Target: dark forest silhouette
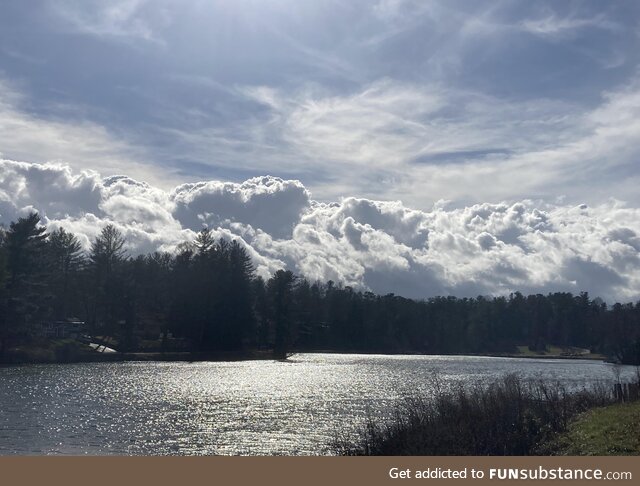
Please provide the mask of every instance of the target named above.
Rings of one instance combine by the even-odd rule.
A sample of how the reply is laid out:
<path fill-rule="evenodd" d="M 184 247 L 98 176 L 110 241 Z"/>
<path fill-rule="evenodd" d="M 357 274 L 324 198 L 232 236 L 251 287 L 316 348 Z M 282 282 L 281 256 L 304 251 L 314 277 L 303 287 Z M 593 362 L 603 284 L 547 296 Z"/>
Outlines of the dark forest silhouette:
<path fill-rule="evenodd" d="M 282 359 L 295 350 L 321 350 L 374 352 L 411 352 L 441 354 L 513 352 L 516 345 L 526 345 L 532 350 L 543 350 L 548 344 L 586 348 L 625 363 L 640 363 L 640 303 L 607 305 L 598 298 L 562 292 L 524 296 L 517 292 L 501 297 L 456 298 L 451 296 L 414 300 L 392 294 L 377 295 L 328 282 L 312 282 L 281 269 L 267 281 L 257 276 L 248 252 L 239 242 L 216 239 L 204 228 L 193 243 L 184 242 L 174 254 L 157 252 L 133 257 L 127 254 L 124 236 L 112 225 L 106 226 L 85 254 L 77 237 L 61 228 L 48 234 L 35 212 L 0 230 L 0 359 L 11 347 L 31 342 L 43 322 L 61 320 L 73 316 L 86 322 L 88 334 L 110 339 L 120 351 L 169 351 L 240 352 L 263 349 Z"/>

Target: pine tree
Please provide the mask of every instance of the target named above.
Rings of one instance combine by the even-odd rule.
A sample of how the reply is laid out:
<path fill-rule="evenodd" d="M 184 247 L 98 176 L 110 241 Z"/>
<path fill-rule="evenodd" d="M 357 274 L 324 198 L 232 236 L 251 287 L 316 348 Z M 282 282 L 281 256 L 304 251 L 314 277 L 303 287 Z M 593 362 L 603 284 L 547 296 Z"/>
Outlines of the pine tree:
<path fill-rule="evenodd" d="M 122 265 L 126 258 L 125 239 L 117 228 L 110 224 L 103 228 L 100 234 L 93 242 L 89 256 L 88 272 L 91 280 L 92 292 L 92 299 L 89 306 L 89 322 L 94 331 L 102 326 L 104 331 L 109 334 L 117 333 L 117 317 L 121 314 L 123 282 Z"/>
<path fill-rule="evenodd" d="M 4 245 L 7 260 L 6 269 L 6 286 L 0 334 L 3 355 L 11 339 L 23 339 L 32 334 L 31 328 L 48 314 L 49 309 L 44 298 L 45 292 L 44 284 L 46 267 L 43 258 L 43 250 L 47 237 L 45 228 L 40 225 L 40 216 L 36 213 L 31 213 L 26 217 L 21 218 L 11 224 L 4 238 Z"/>
<path fill-rule="evenodd" d="M 47 257 L 50 273 L 50 291 L 54 300 L 54 318 L 59 319 L 69 318 L 69 313 L 76 310 L 71 303 L 72 299 L 77 293 L 77 284 L 78 276 L 85 262 L 84 254 L 81 243 L 75 235 L 60 228 L 54 232 L 50 233 L 47 246 Z"/>
<path fill-rule="evenodd" d="M 290 351 L 291 345 L 292 318 L 291 314 L 292 306 L 292 292 L 295 281 L 295 278 L 292 272 L 283 270 L 278 270 L 268 282 L 268 292 L 270 297 L 275 328 L 274 356 L 278 359 L 285 359 Z"/>

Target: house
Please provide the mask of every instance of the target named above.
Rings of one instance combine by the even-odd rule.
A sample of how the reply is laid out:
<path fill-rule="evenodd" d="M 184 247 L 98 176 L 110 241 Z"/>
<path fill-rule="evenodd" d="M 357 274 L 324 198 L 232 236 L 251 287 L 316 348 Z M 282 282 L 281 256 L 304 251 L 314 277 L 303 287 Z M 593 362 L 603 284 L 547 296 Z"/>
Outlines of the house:
<path fill-rule="evenodd" d="M 76 318 L 66 318 L 68 319 L 57 321 L 50 321 L 42 324 L 42 334 L 46 337 L 52 339 L 63 339 L 67 338 L 78 339 L 83 335 L 86 334 L 86 326 L 84 322 Z"/>

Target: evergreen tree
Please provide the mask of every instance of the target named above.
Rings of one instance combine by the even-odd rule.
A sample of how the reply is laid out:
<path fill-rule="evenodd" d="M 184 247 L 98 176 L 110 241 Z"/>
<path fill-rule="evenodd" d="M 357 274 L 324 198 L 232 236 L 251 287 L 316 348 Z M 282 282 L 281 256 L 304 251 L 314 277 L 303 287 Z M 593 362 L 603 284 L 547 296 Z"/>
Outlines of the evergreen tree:
<path fill-rule="evenodd" d="M 32 213 L 11 224 L 5 236 L 5 247 L 7 262 L 6 302 L 2 326 L 3 347 L 14 337 L 20 337 L 33 333 L 32 327 L 47 316 L 49 308 L 45 299 L 45 288 L 46 268 L 43 256 L 43 251 L 47 237 L 45 228 L 40 225 L 40 216 L 36 213 Z"/>
<path fill-rule="evenodd" d="M 224 337 L 227 343 L 225 347 L 229 349 L 239 349 L 253 333 L 255 328 L 255 317 L 253 311 L 252 281 L 255 276 L 255 270 L 251 258 L 245 249 L 236 241 L 232 241 L 228 248 L 228 285 L 223 288 L 226 295 L 225 302 L 228 312 Z"/>
<path fill-rule="evenodd" d="M 0 227 L 0 362 L 5 361 L 5 353 L 7 345 L 8 330 L 6 317 L 7 307 L 7 291 L 6 287 L 7 279 L 7 267 L 6 242 L 6 233 L 4 228 Z"/>
<path fill-rule="evenodd" d="M 78 309 L 74 302 L 77 298 L 78 292 L 78 278 L 85 261 L 81 243 L 75 235 L 61 228 L 49 234 L 47 249 L 47 257 L 50 274 L 49 282 L 50 292 L 53 297 L 53 314 L 55 319 L 62 319 L 70 316 L 70 313 L 75 313 Z"/>
<path fill-rule="evenodd" d="M 89 321 L 92 329 L 96 332 L 100 329 L 108 335 L 112 335 L 118 332 L 117 325 L 118 318 L 122 312 L 122 297 L 123 283 L 122 264 L 126 259 L 125 239 L 116 227 L 110 224 L 103 228 L 100 234 L 92 244 L 89 256 L 88 272 L 92 285 L 92 297 L 89 307 Z"/>
<path fill-rule="evenodd" d="M 278 359 L 285 359 L 290 351 L 292 344 L 292 318 L 291 314 L 292 306 L 292 293 L 295 281 L 295 278 L 292 272 L 283 270 L 278 270 L 268 282 L 268 293 L 270 300 L 275 333 L 274 356 Z"/>

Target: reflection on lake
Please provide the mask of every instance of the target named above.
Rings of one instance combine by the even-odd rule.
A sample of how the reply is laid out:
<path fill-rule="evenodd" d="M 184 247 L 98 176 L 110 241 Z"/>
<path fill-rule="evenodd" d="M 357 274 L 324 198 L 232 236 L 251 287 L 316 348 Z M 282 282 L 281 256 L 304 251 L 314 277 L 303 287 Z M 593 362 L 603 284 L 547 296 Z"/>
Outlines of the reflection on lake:
<path fill-rule="evenodd" d="M 615 375 L 613 365 L 593 361 L 516 359 L 484 357 L 297 354 L 288 362 L 264 361 L 186 363 L 182 362 L 143 362 L 21 366 L 0 368 L 0 454 L 243 454 L 324 454 L 337 432 L 350 433 L 359 427 L 368 414 L 386 415 L 401 398 L 418 392 L 429 393 L 430 379 L 436 372 L 444 383 L 487 381 L 514 372 L 529 378 L 559 381 L 576 388 L 597 380 L 613 382 Z M 620 367 L 622 379 L 630 380 L 636 371 L 633 367 Z"/>

